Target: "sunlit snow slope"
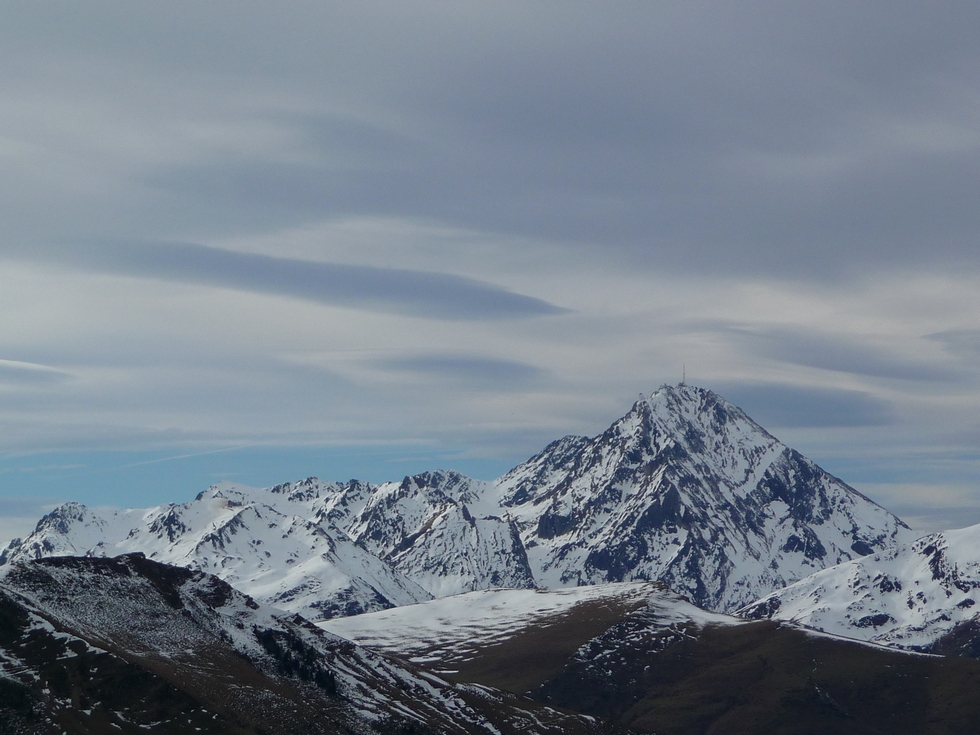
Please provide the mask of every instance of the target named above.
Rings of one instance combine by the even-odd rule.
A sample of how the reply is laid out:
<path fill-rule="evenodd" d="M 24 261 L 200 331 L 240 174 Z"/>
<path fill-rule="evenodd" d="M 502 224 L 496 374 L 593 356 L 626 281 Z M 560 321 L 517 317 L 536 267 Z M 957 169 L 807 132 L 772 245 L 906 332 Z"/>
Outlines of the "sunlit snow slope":
<path fill-rule="evenodd" d="M 325 621 L 318 624 L 321 628 L 368 647 L 403 657 L 418 663 L 435 665 L 437 671 L 453 672 L 459 666 L 487 654 L 487 650 L 534 629 L 553 627 L 564 637 L 572 637 L 572 629 L 581 629 L 584 623 L 594 620 L 597 626 L 589 629 L 595 637 L 634 611 L 643 610 L 663 627 L 681 623 L 708 624 L 738 624 L 734 618 L 701 610 L 655 583 L 633 582 L 548 590 L 499 589 L 473 592 L 368 614 Z"/>
<path fill-rule="evenodd" d="M 740 613 L 749 617 L 793 621 L 809 627 L 854 638 L 918 650 L 944 650 L 958 644 L 977 648 L 968 655 L 980 654 L 980 626 L 976 621 L 980 596 L 980 525 L 928 535 L 895 551 L 868 556 L 821 571 L 749 605 Z"/>

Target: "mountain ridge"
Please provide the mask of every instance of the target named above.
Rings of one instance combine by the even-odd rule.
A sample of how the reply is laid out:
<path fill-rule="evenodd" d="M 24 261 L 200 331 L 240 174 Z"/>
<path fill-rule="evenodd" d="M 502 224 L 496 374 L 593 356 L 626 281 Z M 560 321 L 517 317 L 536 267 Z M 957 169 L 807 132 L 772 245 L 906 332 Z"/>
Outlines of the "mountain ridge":
<path fill-rule="evenodd" d="M 213 571 L 265 602 L 321 619 L 492 587 L 558 587 L 625 581 L 661 581 L 706 609 L 731 611 L 822 568 L 911 541 L 911 532 L 900 520 L 771 435 L 738 408 L 709 390 L 680 384 L 640 398 L 627 413 L 595 438 L 568 436 L 554 442 L 495 481 L 474 480 L 452 471 L 431 471 L 384 484 L 321 482 L 315 478 L 258 489 L 223 483 L 208 489 L 189 503 L 115 512 L 111 519 L 76 504 L 63 506 L 42 519 L 34 533 L 3 551 L 0 563 L 61 553 L 104 555 L 143 550 L 153 558 Z M 277 569 L 290 581 L 270 584 Z"/>

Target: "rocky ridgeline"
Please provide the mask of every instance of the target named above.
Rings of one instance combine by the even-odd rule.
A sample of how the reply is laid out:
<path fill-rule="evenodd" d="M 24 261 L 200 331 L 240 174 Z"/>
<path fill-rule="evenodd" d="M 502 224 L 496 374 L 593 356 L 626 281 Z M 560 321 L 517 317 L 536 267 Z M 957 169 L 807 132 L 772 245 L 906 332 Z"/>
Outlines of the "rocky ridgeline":
<path fill-rule="evenodd" d="M 10 545 L 0 563 L 63 554 L 109 556 L 137 550 L 154 559 L 213 573 L 258 600 L 317 619 L 380 609 L 468 591 L 498 587 L 563 587 L 621 581 L 662 581 L 703 608 L 729 612 L 824 568 L 869 554 L 890 552 L 913 537 L 900 520 L 775 438 L 736 407 L 708 389 L 669 385 L 638 401 L 629 412 L 596 438 L 566 436 L 494 482 L 473 480 L 454 472 L 429 472 L 378 486 L 360 482 L 332 483 L 314 479 L 257 490 L 222 482 L 188 503 L 141 510 L 96 511 L 77 504 L 63 505 L 41 520 L 33 534 Z"/>

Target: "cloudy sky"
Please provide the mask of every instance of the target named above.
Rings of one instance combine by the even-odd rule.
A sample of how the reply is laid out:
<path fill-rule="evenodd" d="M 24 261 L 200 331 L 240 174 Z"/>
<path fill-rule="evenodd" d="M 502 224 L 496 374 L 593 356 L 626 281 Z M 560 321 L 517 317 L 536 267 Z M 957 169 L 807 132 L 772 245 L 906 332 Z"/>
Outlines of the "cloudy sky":
<path fill-rule="evenodd" d="M 629 408 L 637 394 L 680 379 L 719 391 L 791 445 L 925 531 L 980 522 L 980 9 L 976 2 L 671 3 L 485 2 L 4 3 L 0 26 L 0 538 L 21 532 L 60 499 L 123 506 L 185 500 L 221 478 L 259 485 L 305 477 L 382 480 L 443 466 L 491 479 L 565 433 L 596 434 Z"/>

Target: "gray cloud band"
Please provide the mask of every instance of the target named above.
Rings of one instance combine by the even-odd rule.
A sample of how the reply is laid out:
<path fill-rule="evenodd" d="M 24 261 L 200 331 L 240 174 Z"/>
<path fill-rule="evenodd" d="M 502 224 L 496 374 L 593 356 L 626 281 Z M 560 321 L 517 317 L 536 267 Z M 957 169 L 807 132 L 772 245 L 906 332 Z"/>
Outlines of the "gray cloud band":
<path fill-rule="evenodd" d="M 507 389 L 522 389 L 546 377 L 547 372 L 529 364 L 516 361 L 461 355 L 427 355 L 375 361 L 375 365 L 382 369 L 412 373 L 441 381 L 449 380 L 467 385 L 484 387 L 496 390 Z"/>
<path fill-rule="evenodd" d="M 962 370 L 945 362 L 937 364 L 923 359 L 911 359 L 847 336 L 819 333 L 804 329 L 774 329 L 746 328 L 722 322 L 704 324 L 706 330 L 730 338 L 733 344 L 748 354 L 767 357 L 791 364 L 882 379 L 928 382 L 949 382 L 963 379 L 965 375 Z"/>
<path fill-rule="evenodd" d="M 340 216 L 415 217 L 465 229 L 561 242 L 605 268 L 829 280 L 899 268 L 979 268 L 974 234 L 980 229 L 980 147 L 975 130 L 978 4 L 950 1 L 939 14 L 923 3 L 902 3 L 886 17 L 863 4 L 787 4 L 778 14 L 762 4 L 665 7 L 640 3 L 616 13 L 562 6 L 560 26 L 550 4 L 474 4 L 450 17 L 435 8 L 383 14 L 335 4 L 278 3 L 269 15 L 257 10 L 231 24 L 220 3 L 172 11 L 173 28 L 139 5 L 112 4 L 64 10 L 57 18 L 27 10 L 0 27 L 0 60 L 12 69 L 25 98 L 7 111 L 25 109 L 25 131 L 5 127 L 0 227 L 3 237 L 74 233 L 173 238 L 272 230 Z M 191 128 L 228 133 L 205 139 L 155 134 Z M 135 159 L 121 140 L 145 141 Z M 153 110 L 148 121 L 131 118 L 140 109 Z M 222 95 L 210 86 L 220 77 Z"/>
<path fill-rule="evenodd" d="M 896 421 L 892 406 L 888 402 L 861 391 L 756 382 L 728 382 L 714 385 L 715 389 L 741 407 L 752 417 L 767 427 L 802 428 L 881 426 L 892 424 Z"/>
<path fill-rule="evenodd" d="M 300 260 L 237 252 L 189 243 L 105 242 L 61 244 L 19 250 L 14 257 L 98 272 L 200 284 L 297 298 L 326 304 L 402 314 L 433 319 L 456 320 L 512 319 L 558 314 L 566 310 L 536 298 L 512 292 L 490 283 L 443 273 Z"/>

